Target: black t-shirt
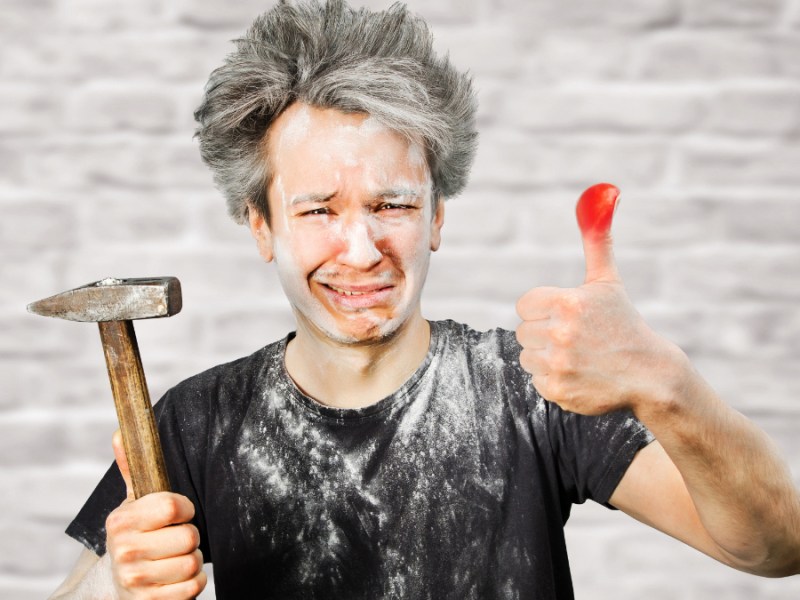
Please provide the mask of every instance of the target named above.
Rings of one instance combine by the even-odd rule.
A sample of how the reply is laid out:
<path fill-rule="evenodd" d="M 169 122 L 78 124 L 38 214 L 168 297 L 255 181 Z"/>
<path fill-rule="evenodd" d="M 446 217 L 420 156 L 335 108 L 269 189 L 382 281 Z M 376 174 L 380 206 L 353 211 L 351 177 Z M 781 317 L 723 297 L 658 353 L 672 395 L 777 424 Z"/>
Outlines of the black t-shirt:
<path fill-rule="evenodd" d="M 362 410 L 324 407 L 299 391 L 285 371 L 284 354 L 289 337 L 240 360 L 204 372 L 172 388 L 155 407 L 173 489 L 194 501 L 204 557 L 213 564 L 217 597 L 223 599 L 491 599 L 569 599 L 573 594 L 563 531 L 572 504 L 591 499 L 606 504 L 636 452 L 653 438 L 629 412 L 589 418 L 566 412 L 539 397 L 519 363 L 519 347 L 512 332 L 501 330 L 480 333 L 453 321 L 431 322 L 431 347 L 422 365 L 396 393 Z M 122 501 L 125 489 L 114 465 L 66 532 L 99 554 L 105 552 L 104 518 Z"/>

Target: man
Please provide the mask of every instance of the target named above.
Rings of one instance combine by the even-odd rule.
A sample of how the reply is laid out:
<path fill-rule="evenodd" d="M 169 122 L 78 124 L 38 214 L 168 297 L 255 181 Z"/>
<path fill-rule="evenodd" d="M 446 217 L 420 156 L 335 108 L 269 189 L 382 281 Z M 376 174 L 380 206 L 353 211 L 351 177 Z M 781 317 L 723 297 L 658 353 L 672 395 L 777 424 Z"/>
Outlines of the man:
<path fill-rule="evenodd" d="M 338 2 L 280 5 L 258 19 L 225 64 L 213 73 L 197 116 L 201 150 L 238 221 L 249 225 L 262 258 L 275 264 L 298 323 L 295 332 L 248 357 L 207 371 L 169 390 L 156 409 L 174 492 L 125 500 L 126 460 L 117 437 L 114 446 L 123 480 L 114 466 L 67 531 L 88 548 L 55 597 L 192 598 L 204 588 L 203 560 L 213 562 L 219 598 L 572 598 L 563 529 L 572 504 L 591 499 L 620 509 L 735 568 L 771 577 L 800 572 L 800 501 L 787 470 L 764 435 L 715 396 L 678 348 L 653 333 L 633 309 L 616 272 L 608 238 L 585 239 L 586 283 L 575 290 L 533 289 L 517 303 L 522 323 L 515 334 L 499 330 L 481 334 L 451 321 L 429 323 L 421 315 L 420 297 L 431 253 L 439 247 L 445 200 L 462 190 L 474 151 L 474 101 L 469 79 L 432 53 L 427 27 L 398 6 L 382 13 L 354 12 Z"/>

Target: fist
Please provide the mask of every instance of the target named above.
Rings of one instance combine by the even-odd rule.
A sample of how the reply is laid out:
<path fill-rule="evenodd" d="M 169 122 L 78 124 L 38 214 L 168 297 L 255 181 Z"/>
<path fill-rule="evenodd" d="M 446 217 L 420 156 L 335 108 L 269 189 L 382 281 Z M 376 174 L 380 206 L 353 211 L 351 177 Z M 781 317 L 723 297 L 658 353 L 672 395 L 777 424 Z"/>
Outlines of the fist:
<path fill-rule="evenodd" d="M 201 593 L 207 582 L 203 568 L 203 558 L 199 549 L 200 537 L 197 528 L 189 523 L 195 514 L 194 506 L 188 498 L 174 493 L 164 492 L 149 494 L 134 500 L 126 458 L 119 432 L 114 436 L 114 449 L 118 465 L 127 485 L 128 497 L 106 520 L 107 546 L 115 589 L 120 600 L 141 598 L 190 599 Z"/>
<path fill-rule="evenodd" d="M 637 409 L 640 403 L 665 396 L 664 382 L 672 386 L 680 351 L 649 328 L 630 302 L 614 263 L 610 232 L 611 220 L 617 204 L 618 190 L 609 184 L 598 184 L 585 191 L 578 203 L 577 214 L 582 237 L 586 262 L 586 275 L 583 285 L 572 289 L 536 288 L 526 293 L 517 303 L 517 312 L 522 320 L 516 331 L 521 348 L 520 365 L 532 375 L 534 385 L 542 396 L 569 411 L 589 415 L 597 415 L 624 408 Z"/>

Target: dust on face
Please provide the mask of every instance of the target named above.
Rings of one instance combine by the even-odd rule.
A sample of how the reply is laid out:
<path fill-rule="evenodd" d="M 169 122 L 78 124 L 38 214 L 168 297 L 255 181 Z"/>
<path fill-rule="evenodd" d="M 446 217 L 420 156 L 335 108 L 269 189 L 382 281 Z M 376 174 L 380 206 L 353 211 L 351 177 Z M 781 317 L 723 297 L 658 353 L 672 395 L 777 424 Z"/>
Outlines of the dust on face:
<path fill-rule="evenodd" d="M 298 329 L 345 344 L 379 341 L 390 336 L 419 313 L 420 298 L 432 251 L 438 248 L 443 217 L 442 208 L 433 213 L 431 177 L 420 145 L 389 129 L 364 113 L 347 113 L 295 103 L 272 124 L 266 144 L 273 176 L 268 191 L 271 227 L 262 220 L 256 223 L 263 255 L 276 261 L 279 278 L 298 320 Z"/>

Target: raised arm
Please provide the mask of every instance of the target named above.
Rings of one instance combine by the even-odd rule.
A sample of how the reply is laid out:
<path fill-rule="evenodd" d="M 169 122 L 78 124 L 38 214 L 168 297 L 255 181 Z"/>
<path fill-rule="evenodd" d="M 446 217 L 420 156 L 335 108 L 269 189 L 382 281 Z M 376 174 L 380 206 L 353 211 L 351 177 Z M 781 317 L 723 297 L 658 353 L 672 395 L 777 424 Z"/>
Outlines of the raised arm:
<path fill-rule="evenodd" d="M 516 308 L 523 321 L 516 333 L 523 348 L 520 359 L 542 396 L 570 411 L 585 414 L 600 414 L 619 409 L 630 408 L 655 436 L 657 441 L 639 452 L 610 501 L 614 506 L 740 570 L 767 576 L 784 576 L 800 572 L 800 497 L 788 470 L 769 438 L 746 418 L 721 401 L 679 348 L 650 329 L 630 302 L 614 263 L 609 229 L 617 194 L 612 185 L 587 189 L 579 204 L 579 221 L 582 230 L 587 271 L 584 285 L 574 289 L 536 288 L 521 298 Z"/>
<path fill-rule="evenodd" d="M 175 493 L 159 492 L 134 499 L 127 463 L 119 432 L 114 437 L 114 449 L 117 461 L 128 490 L 128 498 L 107 518 L 107 553 L 101 558 L 88 550 L 84 551 L 69 576 L 53 594 L 52 599 L 87 600 L 132 600 L 138 598 L 160 598 L 178 600 L 195 598 L 205 587 L 207 580 L 199 547 L 199 532 L 190 522 L 194 515 L 194 506 L 188 498 Z"/>

